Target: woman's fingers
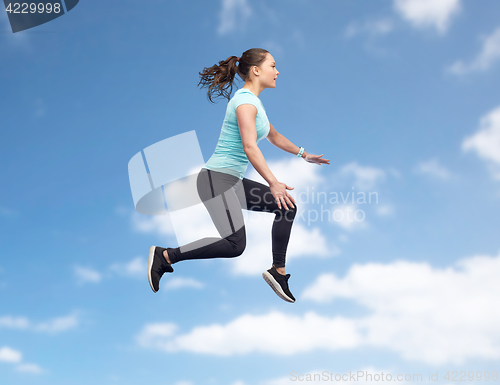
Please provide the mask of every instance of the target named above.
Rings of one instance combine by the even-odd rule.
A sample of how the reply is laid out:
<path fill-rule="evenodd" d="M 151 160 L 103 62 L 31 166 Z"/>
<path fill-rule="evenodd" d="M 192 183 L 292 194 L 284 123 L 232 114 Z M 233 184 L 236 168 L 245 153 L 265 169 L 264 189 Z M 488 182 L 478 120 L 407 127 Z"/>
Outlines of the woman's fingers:
<path fill-rule="evenodd" d="M 276 201 L 277 204 L 279 209 L 283 208 L 282 207 L 282 206 L 287 210 L 289 210 L 289 206 L 292 208 L 294 208 L 294 204 L 295 202 L 292 197 L 292 200 L 287 197 L 279 197 Z"/>
<path fill-rule="evenodd" d="M 278 206 L 281 210 L 282 205 L 286 210 L 288 210 L 288 208 L 285 201 L 283 197 L 279 197 L 277 200 Z"/>

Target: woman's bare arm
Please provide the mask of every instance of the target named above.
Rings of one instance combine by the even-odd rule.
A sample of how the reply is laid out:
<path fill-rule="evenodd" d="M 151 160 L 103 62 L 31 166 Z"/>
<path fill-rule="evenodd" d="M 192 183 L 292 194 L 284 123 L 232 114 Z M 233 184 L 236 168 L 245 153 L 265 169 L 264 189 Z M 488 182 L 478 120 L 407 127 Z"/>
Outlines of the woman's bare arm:
<path fill-rule="evenodd" d="M 249 104 L 239 105 L 236 112 L 237 114 L 238 123 L 242 140 L 243 148 L 249 160 L 260 175 L 267 181 L 269 185 L 277 180 L 269 168 L 261 151 L 256 143 L 257 137 L 257 133 L 255 123 L 257 112 L 257 108 L 254 106 Z"/>
<path fill-rule="evenodd" d="M 242 104 L 236 110 L 237 118 L 243 146 L 243 148 L 249 160 L 257 171 L 268 183 L 272 193 L 275 198 L 279 208 L 283 205 L 288 211 L 288 205 L 293 206 L 294 199 L 288 194 L 287 189 L 294 189 L 278 181 L 269 168 L 265 160 L 263 155 L 256 142 L 257 138 L 257 134 L 255 122 L 257 114 L 257 108 L 250 104 Z"/>
<path fill-rule="evenodd" d="M 300 148 L 294 144 L 284 136 L 278 132 L 276 130 L 272 124 L 270 124 L 270 130 L 267 138 L 270 143 L 283 150 L 292 154 L 297 155 L 299 152 Z M 318 155 L 308 154 L 305 149 L 301 157 L 305 160 L 310 163 L 315 163 L 319 165 L 324 164 L 330 164 L 328 159 L 321 158 L 324 154 Z"/>
<path fill-rule="evenodd" d="M 270 129 L 269 133 L 267 137 L 268 141 L 275 146 L 287 152 L 297 155 L 299 152 L 300 148 L 294 144 L 284 136 L 275 130 L 274 126 L 270 123 Z M 303 159 L 307 155 L 306 150 L 302 155 Z"/>

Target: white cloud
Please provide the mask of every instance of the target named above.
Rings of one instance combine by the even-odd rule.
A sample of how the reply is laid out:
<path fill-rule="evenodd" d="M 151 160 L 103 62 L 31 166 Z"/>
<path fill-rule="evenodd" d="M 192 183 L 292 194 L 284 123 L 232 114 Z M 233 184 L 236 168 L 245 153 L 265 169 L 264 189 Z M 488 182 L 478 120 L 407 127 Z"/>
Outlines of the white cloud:
<path fill-rule="evenodd" d="M 390 204 L 386 204 L 378 206 L 377 205 L 376 211 L 378 215 L 383 216 L 389 216 L 394 214 L 395 210 L 394 205 Z"/>
<path fill-rule="evenodd" d="M 17 371 L 22 372 L 36 374 L 40 374 L 44 373 L 44 371 L 39 365 L 35 364 L 31 364 L 25 363 L 27 364 L 22 364 L 17 366 L 16 369 Z"/>
<path fill-rule="evenodd" d="M 138 344 L 144 347 L 157 347 L 158 342 L 156 338 L 164 338 L 172 337 L 178 329 L 177 325 L 170 323 L 154 323 L 145 325 L 140 333 L 136 336 L 136 340 Z"/>
<path fill-rule="evenodd" d="M 361 336 L 351 322 L 341 317 L 328 318 L 309 312 L 301 316 L 274 311 L 264 315 L 243 315 L 225 325 L 217 324 L 196 327 L 188 333 L 173 335 L 177 328 L 171 324 L 166 324 L 162 327 L 158 324 L 146 325 L 137 337 L 143 347 L 155 348 L 168 352 L 186 351 L 221 356 L 226 356 L 244 354 L 256 352 L 286 356 L 314 350 L 319 348 L 331 351 L 346 348 L 352 348 L 359 344 Z M 273 333 L 263 333 L 262 330 L 273 330 Z"/>
<path fill-rule="evenodd" d="M 482 43 L 482 48 L 479 54 L 468 64 L 466 64 L 461 61 L 456 62 L 448 68 L 448 71 L 457 75 L 462 75 L 470 72 L 481 71 L 485 71 L 491 68 L 496 61 L 500 60 L 500 27 L 493 31 L 491 35 L 481 37 Z"/>
<path fill-rule="evenodd" d="M 500 299 L 500 254 L 495 257 L 479 255 L 457 261 L 454 265 L 442 268 L 433 267 L 427 263 L 400 261 L 389 263 L 354 264 L 342 279 L 332 274 L 321 275 L 303 294 L 302 298 L 324 303 L 340 298 L 351 300 L 367 310 L 364 314 L 356 317 L 326 316 L 311 312 L 299 315 L 275 311 L 259 315 L 242 315 L 229 322 L 197 326 L 183 333 L 177 325 L 170 323 L 145 325 L 138 335 L 137 340 L 143 347 L 156 349 L 167 352 L 187 352 L 223 356 L 257 353 L 284 356 L 319 350 L 326 351 L 351 350 L 358 348 L 390 350 L 400 354 L 403 359 L 423 362 L 433 366 L 445 364 L 462 364 L 468 360 L 500 360 L 500 310 L 496 305 Z M 274 330 L 270 335 L 261 330 Z"/>
<path fill-rule="evenodd" d="M 366 228 L 368 225 L 366 221 L 366 214 L 363 209 L 358 208 L 358 206 L 354 205 L 340 205 L 333 208 L 332 213 L 332 223 L 336 224 L 343 228 L 343 229 L 351 231 Z"/>
<path fill-rule="evenodd" d="M 217 31 L 219 35 L 224 35 L 236 31 L 238 26 L 243 26 L 252 14 L 252 10 L 246 0 L 222 0 L 222 8 L 220 12 L 220 22 Z"/>
<path fill-rule="evenodd" d="M 261 47 L 265 49 L 269 52 L 270 52 L 273 57 L 277 60 L 277 68 L 279 72 L 280 65 L 279 58 L 276 56 L 281 55 L 284 53 L 284 49 L 282 45 L 275 42 L 276 41 L 270 40 L 265 40 L 261 45 Z"/>
<path fill-rule="evenodd" d="M 174 277 L 172 278 L 169 276 L 167 281 L 165 285 L 165 288 L 169 289 L 188 288 L 200 289 L 204 287 L 204 285 L 199 281 L 192 278 Z"/>
<path fill-rule="evenodd" d="M 20 317 L 2 316 L 4 317 L 0 317 L 0 328 L 5 327 L 5 328 L 18 329 L 25 329 L 29 327 L 29 320 L 25 317 Z"/>
<path fill-rule="evenodd" d="M 394 24 L 392 20 L 387 18 L 383 18 L 385 19 L 369 20 L 362 22 L 351 22 L 346 28 L 343 35 L 347 38 L 351 38 L 361 34 L 366 34 L 371 36 L 384 35 L 390 33 L 394 28 Z"/>
<path fill-rule="evenodd" d="M 88 282 L 92 283 L 96 283 L 100 282 L 102 278 L 101 274 L 97 271 L 93 269 L 85 267 L 79 266 L 75 266 L 74 269 L 74 273 L 76 276 L 80 284 L 86 283 Z"/>
<path fill-rule="evenodd" d="M 439 179 L 444 180 L 449 180 L 452 176 L 451 172 L 442 165 L 438 160 L 434 158 L 427 161 L 423 161 L 418 163 L 415 167 L 413 171 L 418 174 L 426 174 Z"/>
<path fill-rule="evenodd" d="M 131 219 L 132 223 L 132 226 L 135 231 L 146 233 L 155 233 L 161 235 L 174 235 L 175 233 L 169 214 L 163 215 L 158 215 L 148 216 L 140 214 L 133 210 Z"/>
<path fill-rule="evenodd" d="M 22 353 L 18 351 L 12 349 L 6 346 L 5 346 L 1 348 L 0 349 L 0 362 L 19 363 L 22 359 Z"/>
<path fill-rule="evenodd" d="M 473 151 L 486 162 L 494 179 L 500 179 L 500 106 L 481 117 L 479 130 L 473 135 L 464 139 L 462 143 L 462 151 Z"/>
<path fill-rule="evenodd" d="M 362 190 L 368 190 L 373 189 L 378 182 L 384 180 L 386 176 L 384 171 L 380 169 L 374 167 L 368 166 L 361 166 L 356 163 L 358 162 L 352 162 L 345 165 L 340 168 L 340 175 L 346 177 L 353 177 L 355 186 Z"/>
<path fill-rule="evenodd" d="M 401 261 L 385 264 L 378 263 L 356 264 L 351 267 L 344 278 L 338 278 L 333 274 L 323 274 L 309 287 L 304 291 L 302 298 L 321 303 L 327 303 L 337 298 L 345 298 L 350 299 L 371 310 L 371 314 L 352 321 L 356 326 L 358 332 L 364 331 L 364 345 L 388 348 L 398 352 L 407 360 L 416 360 L 435 365 L 447 363 L 461 364 L 468 359 L 478 358 L 496 360 L 500 359 L 500 309 L 494 305 L 500 300 L 500 253 L 497 257 L 477 256 L 460 260 L 453 266 L 442 268 L 434 268 L 427 263 Z"/>
<path fill-rule="evenodd" d="M 79 323 L 79 317 L 75 314 L 63 317 L 55 318 L 47 322 L 41 323 L 35 325 L 34 329 L 38 331 L 50 333 L 56 333 L 73 329 L 77 327 Z"/>
<path fill-rule="evenodd" d="M 76 313 L 70 315 L 56 318 L 46 321 L 47 322 L 34 323 L 25 317 L 20 317 L 4 316 L 0 317 L 0 328 L 5 328 L 23 330 L 28 330 L 49 333 L 57 333 L 72 329 L 77 327 L 79 323 L 79 318 Z"/>
<path fill-rule="evenodd" d="M 452 17 L 458 14 L 461 9 L 461 0 L 394 0 L 393 5 L 395 9 L 400 15 L 404 19 L 411 23 L 414 26 L 420 28 L 435 28 L 439 33 L 443 34 L 448 30 Z"/>
<path fill-rule="evenodd" d="M 5 362 L 13 364 L 19 364 L 14 368 L 18 371 L 22 372 L 26 372 L 36 374 L 40 374 L 45 371 L 39 366 L 35 364 L 22 363 L 22 353 L 16 350 L 10 348 L 10 347 L 5 346 L 0 348 L 0 362 Z"/>
<path fill-rule="evenodd" d="M 145 276 L 147 269 L 147 263 L 145 259 L 141 257 L 136 257 L 130 261 L 122 264 L 118 263 L 112 264 L 109 269 L 120 275 L 125 276 L 136 278 L 142 278 Z"/>

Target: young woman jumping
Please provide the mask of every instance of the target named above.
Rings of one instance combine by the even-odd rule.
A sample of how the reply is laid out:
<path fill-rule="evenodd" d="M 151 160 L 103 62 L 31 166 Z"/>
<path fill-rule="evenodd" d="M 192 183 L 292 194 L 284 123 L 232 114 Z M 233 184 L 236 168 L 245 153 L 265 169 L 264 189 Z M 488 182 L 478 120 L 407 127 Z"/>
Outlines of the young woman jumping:
<path fill-rule="evenodd" d="M 294 198 L 286 191 L 294 188 L 278 181 L 268 167 L 257 143 L 265 137 L 276 147 L 303 158 L 306 162 L 318 164 L 330 164 L 328 159 L 323 159 L 321 155 L 309 154 L 289 141 L 270 124 L 263 105 L 258 97 L 265 88 L 275 88 L 278 72 L 273 56 L 265 49 L 253 48 L 244 52 L 241 57 L 232 56 L 216 65 L 205 69 L 200 73 L 201 79 L 198 85 L 208 88 L 208 99 L 213 102 L 212 97 L 226 97 L 229 101 L 219 140 L 212 156 L 200 171 L 197 177 L 197 185 L 198 193 L 219 233 L 222 238 L 204 238 L 177 248 L 164 248 L 152 245 L 149 252 L 148 269 L 149 284 L 154 292 L 159 291 L 159 281 L 165 272 L 173 272 L 172 265 L 184 260 L 236 257 L 242 254 L 246 246 L 246 236 L 242 209 L 271 213 L 275 215 L 272 231 L 272 246 L 273 264 L 271 268 L 263 273 L 263 277 L 280 298 L 289 302 L 296 302 L 288 286 L 289 274 L 285 273 L 286 252 L 292 226 L 297 209 Z M 265 180 L 269 186 L 243 177 L 249 161 Z M 245 81 L 244 86 L 230 98 L 234 80 L 236 73 Z"/>

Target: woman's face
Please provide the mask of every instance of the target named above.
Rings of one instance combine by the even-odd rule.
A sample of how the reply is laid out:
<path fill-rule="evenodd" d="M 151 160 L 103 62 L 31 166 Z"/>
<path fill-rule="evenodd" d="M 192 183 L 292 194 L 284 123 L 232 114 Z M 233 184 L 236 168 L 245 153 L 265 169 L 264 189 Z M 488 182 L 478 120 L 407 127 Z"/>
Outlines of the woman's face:
<path fill-rule="evenodd" d="M 264 62 L 258 66 L 259 70 L 259 75 L 260 83 L 266 88 L 276 88 L 276 79 L 280 71 L 277 71 L 275 61 L 271 54 L 267 53 Z"/>

